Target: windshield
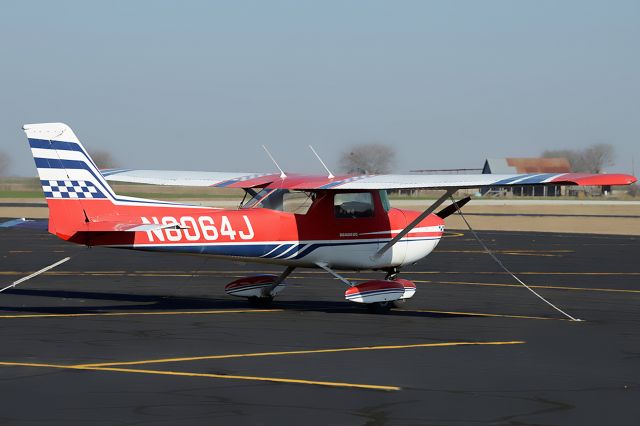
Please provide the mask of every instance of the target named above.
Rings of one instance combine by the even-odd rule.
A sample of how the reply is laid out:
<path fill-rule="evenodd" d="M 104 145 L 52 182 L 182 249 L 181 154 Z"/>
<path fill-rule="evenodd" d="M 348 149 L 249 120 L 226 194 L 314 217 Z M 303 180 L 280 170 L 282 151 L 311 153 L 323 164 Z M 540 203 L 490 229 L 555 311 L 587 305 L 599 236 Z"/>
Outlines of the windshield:
<path fill-rule="evenodd" d="M 299 214 L 306 214 L 313 201 L 315 200 L 315 193 L 299 191 L 291 191 L 287 189 L 271 189 L 265 188 L 259 191 L 247 187 L 245 197 L 240 206 L 241 209 L 257 208 L 263 208 L 280 211 Z"/>

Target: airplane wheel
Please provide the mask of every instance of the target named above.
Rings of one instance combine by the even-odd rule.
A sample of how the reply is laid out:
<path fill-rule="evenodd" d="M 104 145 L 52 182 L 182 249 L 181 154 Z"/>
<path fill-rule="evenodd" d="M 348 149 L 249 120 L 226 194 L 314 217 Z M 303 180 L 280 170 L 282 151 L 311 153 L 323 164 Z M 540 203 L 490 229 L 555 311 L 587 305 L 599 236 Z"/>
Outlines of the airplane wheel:
<path fill-rule="evenodd" d="M 408 299 L 400 299 L 398 300 L 397 300 L 390 302 L 393 308 L 402 308 L 406 303 Z"/>
<path fill-rule="evenodd" d="M 386 301 L 388 302 L 379 302 L 371 303 L 367 304 L 367 308 L 369 312 L 378 314 L 390 312 L 388 311 L 394 306 L 392 302 Z"/>
<path fill-rule="evenodd" d="M 273 297 L 271 296 L 269 297 L 249 297 L 248 300 L 249 304 L 253 307 L 266 307 L 271 305 L 273 301 Z"/>

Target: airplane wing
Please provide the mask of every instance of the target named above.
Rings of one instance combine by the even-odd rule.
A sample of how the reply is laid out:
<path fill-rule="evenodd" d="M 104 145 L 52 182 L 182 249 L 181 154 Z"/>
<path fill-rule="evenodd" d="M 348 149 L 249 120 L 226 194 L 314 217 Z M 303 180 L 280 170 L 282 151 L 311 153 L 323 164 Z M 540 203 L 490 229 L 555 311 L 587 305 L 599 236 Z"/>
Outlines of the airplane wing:
<path fill-rule="evenodd" d="M 201 187 L 235 187 L 248 188 L 256 186 L 263 186 L 281 178 L 278 174 L 258 173 L 209 172 L 189 171 L 169 171 L 147 170 L 115 169 L 100 170 L 103 175 L 108 181 L 119 182 L 138 183 L 158 185 Z"/>
<path fill-rule="evenodd" d="M 365 189 L 435 189 L 497 187 L 531 185 L 559 185 L 582 186 L 617 185 L 628 185 L 638 181 L 634 176 L 623 174 L 542 173 L 534 174 L 517 174 L 509 175 L 487 174 L 406 175 L 398 174 L 376 175 L 347 175 L 330 178 L 324 175 L 308 175 L 290 174 L 283 178 L 278 174 L 174 171 L 134 170 L 104 170 L 103 173 L 108 181 L 154 184 L 159 185 L 218 187 L 239 188 L 265 187 L 303 190 L 350 189 L 354 190 Z"/>
<path fill-rule="evenodd" d="M 634 176 L 621 174 L 585 174 L 571 173 L 553 174 L 545 173 L 543 174 L 530 174 L 500 175 L 494 174 L 456 175 L 452 174 L 444 175 L 399 175 L 395 174 L 367 176 L 355 176 L 336 180 L 323 186 L 323 189 L 433 189 L 495 187 L 529 185 L 538 185 L 542 184 L 553 185 L 590 186 L 595 185 L 628 185 L 633 183 L 637 180 Z"/>

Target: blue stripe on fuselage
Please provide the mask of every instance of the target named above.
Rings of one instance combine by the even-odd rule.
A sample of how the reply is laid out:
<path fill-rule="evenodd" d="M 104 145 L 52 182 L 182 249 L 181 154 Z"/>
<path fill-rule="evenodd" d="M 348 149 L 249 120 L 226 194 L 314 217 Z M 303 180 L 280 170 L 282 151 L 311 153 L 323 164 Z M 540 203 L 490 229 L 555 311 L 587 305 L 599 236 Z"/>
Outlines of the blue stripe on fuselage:
<path fill-rule="evenodd" d="M 281 247 L 276 249 L 272 252 L 268 254 L 267 258 L 274 258 L 284 253 L 290 249 L 291 249 L 297 244 L 286 244 Z"/>
<path fill-rule="evenodd" d="M 231 256 L 263 258 L 273 258 L 273 252 L 266 257 L 261 257 L 263 256 L 276 248 L 282 244 L 228 244 L 194 245 L 194 246 L 166 244 L 166 245 L 159 244 L 152 246 L 143 246 L 121 247 L 122 248 L 133 248 L 138 250 L 151 251 L 204 254 L 226 256 Z M 317 249 L 325 247 L 347 246 L 377 244 L 383 244 L 387 241 L 381 241 L 375 240 L 373 241 L 337 242 L 333 243 L 313 243 L 303 251 L 290 258 L 293 259 L 301 259 Z M 433 240 L 439 240 L 438 236 L 437 237 L 424 238 L 409 240 L 406 242 Z M 291 243 L 283 245 L 286 247 L 291 247 Z M 289 259 L 286 255 L 280 260 Z M 280 251 L 284 248 L 280 247 L 277 251 Z"/>
<path fill-rule="evenodd" d="M 186 246 L 176 245 L 161 245 L 146 247 L 132 247 L 139 250 L 150 251 L 171 252 L 201 254 L 246 257 L 259 257 L 268 252 L 278 245 L 274 244 L 258 244 L 252 245 L 238 244 L 236 245 L 222 244 L 220 245 Z"/>

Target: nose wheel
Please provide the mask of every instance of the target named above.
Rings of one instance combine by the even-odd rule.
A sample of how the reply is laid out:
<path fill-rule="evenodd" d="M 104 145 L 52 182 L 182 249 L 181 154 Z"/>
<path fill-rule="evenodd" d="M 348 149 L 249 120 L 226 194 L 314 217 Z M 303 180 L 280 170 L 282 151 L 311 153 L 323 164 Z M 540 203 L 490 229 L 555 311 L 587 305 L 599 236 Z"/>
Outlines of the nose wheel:
<path fill-rule="evenodd" d="M 252 307 L 259 308 L 263 308 L 270 307 L 272 304 L 274 297 L 272 296 L 262 297 L 252 296 L 247 298 L 248 303 Z"/>
<path fill-rule="evenodd" d="M 400 306 L 404 303 L 404 300 L 400 300 L 390 301 L 370 303 L 366 304 L 368 312 L 377 314 L 381 314 L 388 313 L 392 308 L 396 308 Z"/>
<path fill-rule="evenodd" d="M 384 313 L 395 307 L 399 307 L 404 303 L 405 299 L 412 297 L 416 289 L 415 284 L 407 280 L 397 278 L 400 270 L 396 267 L 384 269 L 387 273 L 385 280 L 374 280 L 368 281 L 358 284 L 351 282 L 330 268 L 328 264 L 324 262 L 317 262 L 316 265 L 332 275 L 349 286 L 349 289 L 345 291 L 345 299 L 351 302 L 366 304 L 367 310 L 373 313 Z"/>
<path fill-rule="evenodd" d="M 367 307 L 370 312 L 377 313 L 383 313 L 388 312 L 392 308 L 401 308 L 408 300 L 404 298 L 402 298 L 397 300 L 385 302 L 381 302 L 368 305 Z M 385 269 L 386 273 L 385 280 L 396 281 L 400 272 L 400 269 L 396 267 Z"/>

